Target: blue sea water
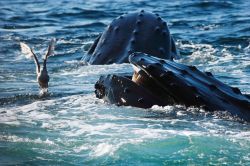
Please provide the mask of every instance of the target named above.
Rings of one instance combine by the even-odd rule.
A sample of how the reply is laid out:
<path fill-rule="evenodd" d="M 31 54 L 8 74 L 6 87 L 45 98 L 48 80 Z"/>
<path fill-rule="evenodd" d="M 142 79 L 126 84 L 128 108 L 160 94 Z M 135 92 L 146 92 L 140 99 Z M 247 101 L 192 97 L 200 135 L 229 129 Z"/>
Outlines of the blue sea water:
<path fill-rule="evenodd" d="M 181 56 L 178 62 L 197 66 L 201 71 L 210 71 L 220 80 L 232 86 L 239 87 L 243 93 L 250 94 L 250 0 L 223 1 L 217 0 L 206 1 L 190 0 L 183 1 L 147 0 L 56 0 L 0 0 L 0 165 L 250 165 L 250 124 L 239 121 L 229 115 L 218 112 L 210 113 L 195 107 L 187 108 L 180 105 L 161 107 L 157 106 L 147 109 L 111 105 L 96 98 L 94 94 L 94 84 L 102 74 L 117 73 L 132 73 L 132 67 L 128 64 L 119 64 L 96 66 L 87 66 L 82 64 L 81 60 L 91 44 L 98 35 L 115 18 L 123 13 L 144 10 L 160 14 L 168 23 L 171 33 L 176 40 Z M 33 60 L 28 60 L 21 54 L 19 43 L 24 42 L 33 47 L 41 60 L 49 41 L 54 36 L 57 40 L 55 55 L 48 60 L 48 69 L 50 77 L 49 89 L 50 95 L 46 97 L 39 97 L 39 89 L 36 81 L 35 66 Z"/>

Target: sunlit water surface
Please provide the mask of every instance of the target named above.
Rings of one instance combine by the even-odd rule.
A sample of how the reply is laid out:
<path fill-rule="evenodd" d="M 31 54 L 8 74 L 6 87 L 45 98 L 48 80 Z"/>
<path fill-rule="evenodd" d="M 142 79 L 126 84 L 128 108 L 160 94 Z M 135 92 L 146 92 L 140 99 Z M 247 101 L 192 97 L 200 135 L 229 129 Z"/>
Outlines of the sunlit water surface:
<path fill-rule="evenodd" d="M 35 0 L 1 0 L 0 6 L 0 165 L 136 165 L 250 165 L 250 125 L 238 121 L 229 115 L 220 113 L 209 113 L 199 108 L 186 108 L 180 105 L 162 107 L 154 106 L 149 109 L 143 109 L 131 107 L 118 107 L 104 102 L 96 98 L 94 92 L 94 84 L 102 74 L 119 73 L 132 74 L 132 68 L 129 64 L 94 66 L 83 65 L 80 60 L 94 40 L 114 18 L 124 13 L 142 9 L 160 14 L 168 23 L 171 32 L 176 40 L 181 56 L 178 62 L 197 66 L 201 71 L 210 71 L 220 80 L 232 86 L 239 87 L 243 93 L 250 93 L 250 22 L 250 1 L 178 1 L 172 2 L 145 0 L 133 1 L 91 0 L 79 1 L 61 0 L 57 1 Z M 38 85 L 36 81 L 35 66 L 33 61 L 27 59 L 21 54 L 19 44 L 21 40 L 32 46 L 41 60 L 49 41 L 53 37 L 57 38 L 56 55 L 48 59 L 48 67 L 50 78 L 49 89 L 50 95 L 40 98 Z"/>

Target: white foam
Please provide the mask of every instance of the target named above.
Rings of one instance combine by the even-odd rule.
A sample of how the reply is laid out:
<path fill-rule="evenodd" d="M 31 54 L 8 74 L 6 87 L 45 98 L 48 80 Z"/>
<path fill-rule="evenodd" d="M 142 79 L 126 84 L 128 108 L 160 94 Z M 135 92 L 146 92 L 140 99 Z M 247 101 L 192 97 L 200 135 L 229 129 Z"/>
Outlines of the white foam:
<path fill-rule="evenodd" d="M 85 151 L 91 149 L 91 146 L 89 145 L 84 144 L 84 145 L 79 146 L 81 147 L 75 147 L 73 148 L 74 152 L 79 153 L 83 151 Z"/>
<path fill-rule="evenodd" d="M 192 43 L 188 44 L 180 44 L 180 49 L 192 49 L 193 52 L 192 53 L 188 58 L 183 58 L 177 61 L 187 64 L 192 63 L 201 64 L 205 64 L 209 62 L 212 62 L 217 60 L 217 57 L 214 55 L 217 53 L 218 49 L 214 48 L 212 45 L 208 44 L 197 44 Z"/>
<path fill-rule="evenodd" d="M 113 155 L 113 153 L 116 149 L 117 148 L 113 145 L 105 143 L 101 143 L 97 145 L 94 149 L 92 153 L 94 154 L 91 154 L 95 157 L 97 157 L 105 155 Z"/>
<path fill-rule="evenodd" d="M 6 136 L 0 135 L 0 139 L 1 141 L 14 142 L 22 142 L 31 143 L 42 144 L 51 145 L 55 145 L 55 143 L 47 138 L 44 142 L 44 140 L 41 140 L 41 138 L 32 139 L 28 138 L 24 138 L 13 135 L 10 135 Z"/>
<path fill-rule="evenodd" d="M 16 114 L 10 110 L 2 109 L 0 109 L 0 125 L 1 123 L 3 124 L 14 125 L 18 126 L 16 125 L 20 125 L 20 122 L 19 122 Z"/>
<path fill-rule="evenodd" d="M 244 48 L 245 53 L 249 53 L 250 51 L 250 41 L 248 46 Z"/>
<path fill-rule="evenodd" d="M 112 64 L 110 65 L 94 65 L 82 66 L 75 70 L 67 71 L 65 70 L 59 73 L 61 75 L 67 75 L 67 77 L 73 76 L 76 77 L 92 76 L 92 77 L 96 75 L 110 74 L 115 73 L 124 73 L 125 70 L 128 73 L 132 73 L 133 71 L 133 69 L 131 65 L 129 64 Z"/>

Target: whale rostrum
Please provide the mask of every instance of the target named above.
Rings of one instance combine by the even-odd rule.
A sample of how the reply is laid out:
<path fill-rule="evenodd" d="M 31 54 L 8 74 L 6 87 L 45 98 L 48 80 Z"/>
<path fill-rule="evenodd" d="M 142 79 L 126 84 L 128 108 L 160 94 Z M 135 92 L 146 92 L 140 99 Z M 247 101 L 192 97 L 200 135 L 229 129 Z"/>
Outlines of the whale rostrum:
<path fill-rule="evenodd" d="M 195 106 L 202 107 L 208 111 L 227 111 L 243 120 L 250 121 L 250 101 L 249 97 L 241 93 L 241 91 L 237 88 L 228 86 L 215 78 L 213 76 L 210 72 L 202 72 L 193 66 L 189 66 L 168 60 L 164 60 L 144 53 L 133 53 L 129 58 L 129 60 L 136 70 L 133 76 L 128 77 L 115 75 L 102 76 L 97 82 L 95 86 L 96 90 L 96 96 L 114 104 L 121 105 L 129 105 L 144 108 L 149 108 L 155 105 L 163 106 L 173 104 L 182 104 L 186 106 Z"/>

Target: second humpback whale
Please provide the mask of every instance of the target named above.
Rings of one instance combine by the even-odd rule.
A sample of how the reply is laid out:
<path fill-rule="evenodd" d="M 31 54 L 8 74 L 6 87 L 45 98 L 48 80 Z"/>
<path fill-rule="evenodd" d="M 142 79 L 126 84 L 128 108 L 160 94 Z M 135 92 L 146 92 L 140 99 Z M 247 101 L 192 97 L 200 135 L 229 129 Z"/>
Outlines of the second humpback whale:
<path fill-rule="evenodd" d="M 177 55 L 177 51 L 173 37 L 171 36 L 166 22 L 157 14 L 155 14 L 141 10 L 140 12 L 136 12 L 123 15 L 113 20 L 109 26 L 105 30 L 94 42 L 87 54 L 83 57 L 83 61 L 84 61 L 90 64 L 97 64 L 128 63 L 128 58 L 131 53 L 136 52 L 142 52 L 166 59 L 174 59 Z"/>

